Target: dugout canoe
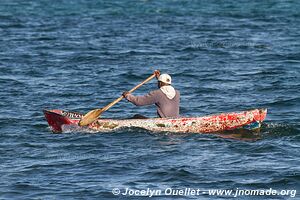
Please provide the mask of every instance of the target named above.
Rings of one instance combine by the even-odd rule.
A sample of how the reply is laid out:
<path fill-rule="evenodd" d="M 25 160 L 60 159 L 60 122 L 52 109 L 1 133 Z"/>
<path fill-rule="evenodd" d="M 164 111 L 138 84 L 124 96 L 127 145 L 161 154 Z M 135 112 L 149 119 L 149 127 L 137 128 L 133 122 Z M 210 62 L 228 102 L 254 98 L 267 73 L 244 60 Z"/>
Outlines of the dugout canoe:
<path fill-rule="evenodd" d="M 85 128 L 99 132 L 110 132 L 122 128 L 135 127 L 157 132 L 163 132 L 186 133 L 190 132 L 195 133 L 212 133 L 230 130 L 240 129 L 253 130 L 257 130 L 261 127 L 261 123 L 265 120 L 267 113 L 267 109 L 254 109 L 245 111 L 216 114 L 207 116 L 199 117 L 164 118 L 135 119 L 99 119 Z M 44 114 L 51 130 L 56 133 L 64 132 L 63 131 L 67 126 L 77 127 L 80 120 L 83 116 L 83 114 L 61 110 L 44 110 Z"/>

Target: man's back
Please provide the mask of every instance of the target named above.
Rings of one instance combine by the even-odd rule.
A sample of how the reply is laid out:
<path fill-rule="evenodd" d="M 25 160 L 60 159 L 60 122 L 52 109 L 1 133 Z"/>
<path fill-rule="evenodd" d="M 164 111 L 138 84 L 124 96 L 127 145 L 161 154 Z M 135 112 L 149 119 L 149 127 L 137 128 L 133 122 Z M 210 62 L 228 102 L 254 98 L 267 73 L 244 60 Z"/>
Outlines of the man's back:
<path fill-rule="evenodd" d="M 176 95 L 172 99 L 168 98 L 166 94 L 163 93 L 161 89 L 157 89 L 159 90 L 155 90 L 144 96 L 134 96 L 130 94 L 126 97 L 128 101 L 129 101 L 138 106 L 141 106 L 155 104 L 157 107 L 157 111 L 158 115 L 162 118 L 166 118 L 168 117 L 175 118 L 179 117 L 179 109 L 180 97 L 180 93 L 177 89 L 176 91 Z"/>
<path fill-rule="evenodd" d="M 178 90 L 176 90 L 176 94 L 174 98 L 173 99 L 169 99 L 160 89 L 153 91 L 156 93 L 157 97 L 157 103 L 156 101 L 158 115 L 162 118 L 171 117 L 175 118 L 179 117 L 179 108 L 180 98 L 180 94 Z"/>

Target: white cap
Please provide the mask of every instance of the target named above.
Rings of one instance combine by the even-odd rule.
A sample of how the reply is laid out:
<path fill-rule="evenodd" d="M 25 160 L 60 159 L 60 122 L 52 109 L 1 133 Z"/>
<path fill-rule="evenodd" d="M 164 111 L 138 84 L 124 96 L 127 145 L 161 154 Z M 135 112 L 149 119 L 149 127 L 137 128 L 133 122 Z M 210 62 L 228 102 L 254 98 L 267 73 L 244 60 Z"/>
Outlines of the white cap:
<path fill-rule="evenodd" d="M 158 79 L 158 81 L 160 81 L 167 84 L 171 84 L 172 80 L 171 76 L 167 74 L 161 74 Z"/>

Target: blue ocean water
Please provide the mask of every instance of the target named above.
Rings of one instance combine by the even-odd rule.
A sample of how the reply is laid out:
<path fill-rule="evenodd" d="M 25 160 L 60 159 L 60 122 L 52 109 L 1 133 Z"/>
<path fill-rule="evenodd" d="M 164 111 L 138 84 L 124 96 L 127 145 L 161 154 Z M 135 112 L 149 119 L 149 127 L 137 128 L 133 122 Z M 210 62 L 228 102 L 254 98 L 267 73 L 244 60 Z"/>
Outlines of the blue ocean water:
<path fill-rule="evenodd" d="M 299 115 L 300 107 L 300 2 L 295 0 L 254 1 L 234 0 L 217 1 L 175 0 L 123 0 L 109 1 L 99 0 L 23 1 L 0 0 L 0 142 L 0 199 L 98 199 L 135 198 L 131 196 L 113 195 L 112 190 L 118 187 L 123 193 L 126 188 L 137 189 L 193 188 L 202 190 L 217 189 L 255 189 L 300 190 L 300 119 Z M 52 134 L 42 113 L 42 109 L 61 109 L 85 113 L 90 110 L 104 106 L 149 76 L 156 69 L 172 75 L 174 86 L 181 91 L 181 116 L 200 116 L 215 113 L 265 107 L 270 111 L 260 133 L 252 135 L 231 134 L 232 139 L 226 139 L 221 135 L 154 133 L 135 129 L 106 133 L 91 134 L 83 131 L 68 131 L 62 134 Z M 155 106 L 137 108 L 124 100 L 103 114 L 103 117 L 126 118 L 138 113 L 155 117 Z M 151 198 L 169 199 L 221 199 L 230 197 L 202 194 L 198 196 L 160 196 Z M 291 199 L 291 195 L 272 196 L 241 196 L 236 199 Z M 134 92 L 139 96 L 157 88 L 153 81 Z M 298 193 L 293 199 L 300 198 Z"/>

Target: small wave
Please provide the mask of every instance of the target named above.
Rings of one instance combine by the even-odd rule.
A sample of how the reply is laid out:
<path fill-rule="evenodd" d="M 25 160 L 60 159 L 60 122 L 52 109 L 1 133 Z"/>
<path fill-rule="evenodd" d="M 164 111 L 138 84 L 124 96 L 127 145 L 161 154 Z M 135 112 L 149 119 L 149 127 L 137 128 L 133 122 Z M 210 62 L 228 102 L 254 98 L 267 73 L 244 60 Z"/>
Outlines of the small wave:
<path fill-rule="evenodd" d="M 78 63 L 78 62 L 83 63 L 88 63 L 92 61 L 98 61 L 99 59 L 99 57 L 94 55 L 76 55 L 72 57 L 68 60 L 71 62 Z"/>
<path fill-rule="evenodd" d="M 50 37 L 44 36 L 45 37 L 40 37 L 35 39 L 35 40 L 40 41 L 53 41 L 58 39 L 54 37 Z"/>
<path fill-rule="evenodd" d="M 294 98 L 280 100 L 276 100 L 272 102 L 268 103 L 264 105 L 265 107 L 280 106 L 297 106 L 295 105 L 299 104 L 300 100 L 300 98 L 298 97 Z"/>
<path fill-rule="evenodd" d="M 143 174 L 143 177 L 146 177 L 150 179 L 154 182 L 155 181 L 162 182 L 160 181 L 167 182 L 172 182 L 180 180 L 185 181 L 189 180 L 191 181 L 195 180 L 195 174 L 189 171 L 184 167 L 178 167 L 180 168 L 175 168 L 165 169 L 155 170 L 149 171 Z"/>
<path fill-rule="evenodd" d="M 126 50 L 124 51 L 114 52 L 115 54 L 120 55 L 161 55 L 161 53 L 153 51 L 137 50 Z"/>
<path fill-rule="evenodd" d="M 296 125 L 279 123 L 263 123 L 262 130 L 261 129 L 261 134 L 265 137 L 276 137 L 281 136 L 279 137 L 286 136 L 295 136 L 299 135 L 300 132 L 298 127 Z"/>

